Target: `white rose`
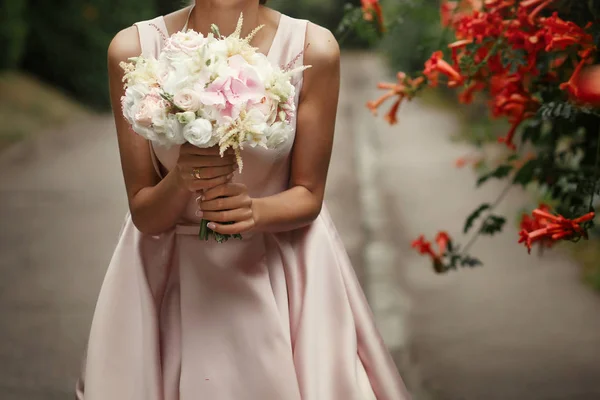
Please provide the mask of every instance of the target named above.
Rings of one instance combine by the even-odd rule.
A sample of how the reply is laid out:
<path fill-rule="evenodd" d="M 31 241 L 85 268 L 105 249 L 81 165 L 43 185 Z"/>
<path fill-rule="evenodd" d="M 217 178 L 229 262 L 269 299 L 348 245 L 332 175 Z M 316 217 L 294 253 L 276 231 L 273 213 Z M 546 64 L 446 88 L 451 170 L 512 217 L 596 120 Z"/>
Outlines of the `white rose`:
<path fill-rule="evenodd" d="M 189 123 L 195 120 L 196 116 L 195 112 L 191 111 L 186 111 L 181 113 L 177 113 L 176 116 L 179 122 L 184 125 Z"/>
<path fill-rule="evenodd" d="M 167 102 L 159 96 L 160 95 L 153 91 L 142 99 L 142 100 L 135 103 L 130 112 L 132 117 L 131 122 L 133 130 L 149 140 L 158 140 L 167 117 Z"/>
<path fill-rule="evenodd" d="M 201 148 L 206 148 L 214 146 L 219 141 L 213 135 L 213 127 L 210 121 L 203 118 L 198 118 L 188 124 L 184 127 L 183 134 L 184 138 L 191 144 Z"/>
<path fill-rule="evenodd" d="M 181 109 L 185 111 L 191 111 L 196 112 L 202 105 L 199 94 L 193 90 L 189 89 L 183 89 L 175 94 L 173 101 L 176 106 Z"/>
<path fill-rule="evenodd" d="M 130 86 L 126 89 L 125 94 L 121 99 L 123 115 L 128 122 L 133 123 L 135 114 L 140 103 L 149 92 L 150 91 L 147 85 L 141 83 L 134 85 Z"/>
<path fill-rule="evenodd" d="M 267 138 L 266 144 L 269 149 L 276 149 L 287 141 L 288 141 L 291 136 L 293 129 L 291 125 L 287 123 L 279 121 L 268 127 L 266 134 Z"/>
<path fill-rule="evenodd" d="M 198 50 L 206 44 L 206 39 L 203 35 L 192 30 L 184 32 L 179 32 L 171 36 L 167 41 L 165 48 L 165 52 L 170 53 L 174 53 L 176 54 L 180 52 L 190 53 Z"/>
<path fill-rule="evenodd" d="M 152 141 L 158 141 L 158 136 L 156 132 L 151 128 L 146 127 L 138 124 L 134 121 L 131 125 L 132 128 L 134 132 L 135 132 L 146 139 Z"/>
<path fill-rule="evenodd" d="M 183 130 L 184 126 L 179 122 L 177 116 L 173 115 L 169 115 L 166 122 L 164 135 L 169 144 L 175 144 L 179 145 L 185 143 L 186 140 L 183 135 Z"/>
<path fill-rule="evenodd" d="M 249 127 L 249 131 L 260 134 L 264 134 L 264 133 L 268 128 L 266 121 L 265 115 L 257 109 L 253 108 L 246 113 L 246 117 L 244 120 L 244 124 Z"/>
<path fill-rule="evenodd" d="M 208 106 L 204 105 L 199 111 L 198 114 L 200 117 L 206 119 L 210 121 L 214 121 L 218 123 L 221 123 L 222 116 L 223 116 L 220 109 L 216 106 Z"/>

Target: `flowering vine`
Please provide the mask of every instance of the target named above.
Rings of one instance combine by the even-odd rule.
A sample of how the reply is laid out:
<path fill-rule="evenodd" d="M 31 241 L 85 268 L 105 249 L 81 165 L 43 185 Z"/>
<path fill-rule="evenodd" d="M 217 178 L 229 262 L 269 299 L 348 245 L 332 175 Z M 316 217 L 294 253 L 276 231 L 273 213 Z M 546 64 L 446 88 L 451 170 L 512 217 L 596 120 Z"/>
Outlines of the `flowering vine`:
<path fill-rule="evenodd" d="M 466 104 L 473 102 L 476 93 L 486 94 L 491 118 L 504 118 L 509 124 L 507 131 L 496 140 L 509 150 L 509 155 L 493 170 L 480 174 L 477 185 L 481 185 L 490 179 L 509 179 L 509 184 L 493 203 L 480 205 L 467 219 L 463 231 L 467 233 L 479 222 L 478 227 L 469 243 L 461 250 L 444 231 L 437 235 L 438 251 L 422 236 L 412 243 L 414 248 L 431 259 L 435 270 L 440 273 L 460 266 L 473 266 L 481 263 L 468 255 L 469 248 L 479 235 L 493 235 L 502 230 L 507 219 L 494 213 L 495 208 L 512 186 L 534 183 L 552 199 L 552 207 L 542 204 L 530 214 L 522 215 L 519 241 L 530 251 L 533 246 L 549 247 L 561 239 L 575 241 L 587 237 L 595 216 L 594 197 L 600 193 L 600 67 L 592 66 L 599 61 L 600 25 L 600 0 L 577 1 L 557 0 L 442 0 L 440 10 L 441 24 L 455 34 L 455 41 L 444 50 L 436 51 L 425 61 L 423 71 L 412 77 L 399 71 L 396 83 L 381 83 L 377 86 L 386 92 L 379 98 L 366 104 L 374 114 L 389 100 L 394 100 L 384 118 L 391 124 L 397 123 L 397 114 L 402 102 L 414 98 L 423 88 L 443 85 L 457 90 L 459 101 Z M 361 5 L 367 20 L 378 14 L 378 21 L 382 21 L 380 2 L 364 0 Z M 470 156 L 457 160 L 457 166 L 480 162 L 479 157 Z"/>

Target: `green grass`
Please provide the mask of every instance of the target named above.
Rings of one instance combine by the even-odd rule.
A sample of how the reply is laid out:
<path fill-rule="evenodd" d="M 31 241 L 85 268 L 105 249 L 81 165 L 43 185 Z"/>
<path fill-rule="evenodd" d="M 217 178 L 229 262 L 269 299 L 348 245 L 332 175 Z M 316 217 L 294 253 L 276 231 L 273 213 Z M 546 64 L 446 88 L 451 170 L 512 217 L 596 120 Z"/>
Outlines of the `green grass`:
<path fill-rule="evenodd" d="M 23 140 L 43 131 L 55 129 L 74 119 L 79 118 L 88 114 L 86 108 L 80 105 L 56 89 L 30 76 L 17 72 L 0 72 L 0 150 L 14 143 Z"/>

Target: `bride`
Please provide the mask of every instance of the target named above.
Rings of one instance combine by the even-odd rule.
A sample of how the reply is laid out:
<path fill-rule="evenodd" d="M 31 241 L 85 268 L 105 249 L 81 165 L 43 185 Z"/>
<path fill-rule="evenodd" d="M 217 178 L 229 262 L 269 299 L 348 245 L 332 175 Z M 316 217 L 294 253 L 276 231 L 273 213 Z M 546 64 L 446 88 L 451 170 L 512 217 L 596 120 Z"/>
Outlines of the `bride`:
<path fill-rule="evenodd" d="M 124 177 L 130 208 L 97 302 L 82 374 L 76 389 L 79 400 L 405 400 L 410 398 L 374 324 L 373 318 L 322 198 L 331 154 L 339 87 L 339 48 L 330 31 L 306 21 L 294 19 L 265 7 L 262 0 L 198 0 L 191 6 L 163 17 L 141 22 L 116 34 L 108 50 L 110 87 Z M 265 25 L 252 42 L 275 65 L 286 65 L 301 53 L 300 64 L 312 65 L 297 81 L 295 135 L 277 151 L 258 148 L 244 150 L 244 174 L 238 174 L 233 155 L 219 157 L 216 149 L 199 149 L 187 144 L 168 149 L 146 141 L 131 130 L 118 107 L 123 91 L 121 62 L 141 54 L 157 57 L 166 38 L 177 31 L 189 29 L 207 33 L 214 22 L 225 36 L 233 31 L 241 12 L 245 21 L 243 36 L 259 25 Z M 226 234 L 243 233 L 243 239 L 221 243 L 200 241 L 197 236 L 200 219 L 211 221 L 211 229 Z"/>

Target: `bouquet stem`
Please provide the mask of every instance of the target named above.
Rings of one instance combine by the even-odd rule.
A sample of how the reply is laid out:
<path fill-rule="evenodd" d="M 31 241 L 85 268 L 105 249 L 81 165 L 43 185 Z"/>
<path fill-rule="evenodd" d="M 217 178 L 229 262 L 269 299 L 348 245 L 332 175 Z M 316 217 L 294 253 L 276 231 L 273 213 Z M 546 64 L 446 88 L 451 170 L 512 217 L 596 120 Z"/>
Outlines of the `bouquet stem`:
<path fill-rule="evenodd" d="M 208 226 L 208 221 L 203 218 L 200 224 L 199 237 L 200 240 L 208 241 L 212 237 L 219 243 L 223 243 L 232 237 L 238 239 L 242 239 L 242 235 L 238 234 L 231 235 L 227 234 L 223 234 L 216 232 L 212 231 Z"/>
<path fill-rule="evenodd" d="M 204 219 L 203 218 L 200 224 L 199 237 L 200 240 L 208 241 L 209 237 L 209 232 L 211 231 L 208 227 L 208 221 Z"/>

